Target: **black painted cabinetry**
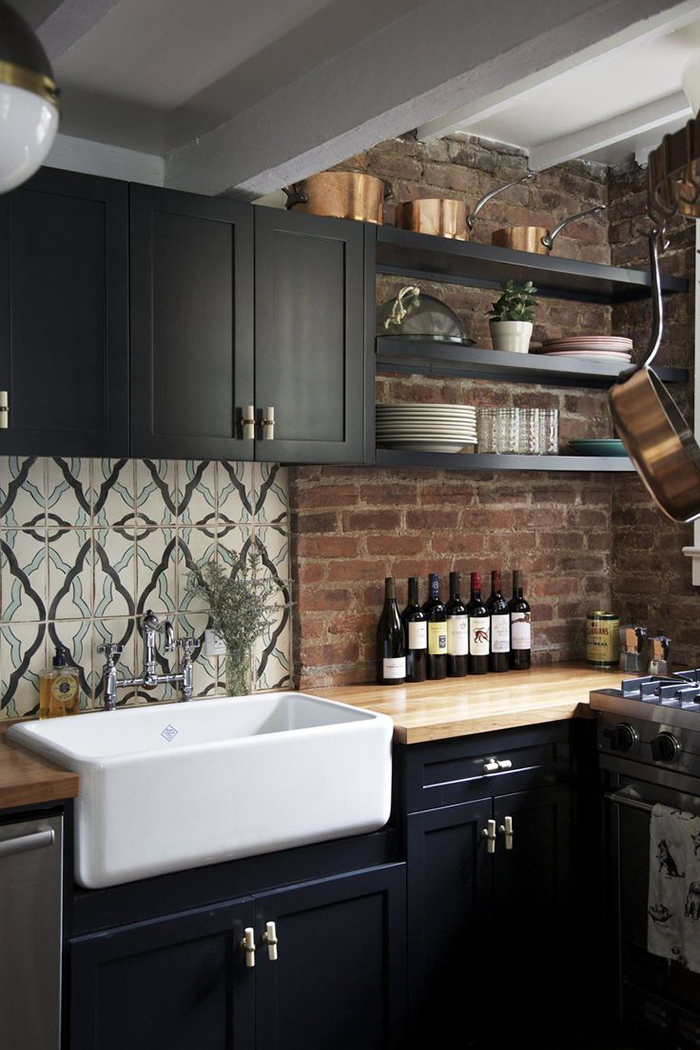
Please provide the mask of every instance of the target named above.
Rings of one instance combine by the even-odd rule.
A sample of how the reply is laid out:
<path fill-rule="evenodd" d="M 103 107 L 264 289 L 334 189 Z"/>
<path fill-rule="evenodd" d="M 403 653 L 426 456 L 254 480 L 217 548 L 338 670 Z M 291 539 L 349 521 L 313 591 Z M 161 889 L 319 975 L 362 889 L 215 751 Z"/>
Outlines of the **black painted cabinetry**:
<path fill-rule="evenodd" d="M 363 452 L 365 340 L 365 226 L 359 223 L 259 207 L 255 209 L 255 402 L 259 417 L 268 406 L 274 407 L 274 441 L 256 440 L 256 459 L 306 463 L 362 462 Z M 369 282 L 368 303 L 374 303 L 374 271 L 367 275 Z"/>
<path fill-rule="evenodd" d="M 133 184 L 130 188 L 131 267 L 130 294 L 131 324 L 131 454 L 138 457 L 253 459 L 254 441 L 243 437 L 241 420 L 244 407 L 253 403 L 254 379 L 253 305 L 253 210 L 250 205 Z"/>
<path fill-rule="evenodd" d="M 70 1050 L 152 1050 L 155 1045 L 172 1050 L 328 1050 L 390 1050 L 404 1046 L 406 966 L 405 923 L 405 864 L 391 864 L 248 896 L 234 902 L 214 905 L 75 938 L 70 944 Z M 278 961 L 270 961 L 262 936 L 269 921 L 277 923 Z M 248 968 L 240 942 L 247 926 L 255 929 L 255 968 Z"/>
<path fill-rule="evenodd" d="M 0 198 L 0 390 L 8 392 L 9 428 L 0 430 L 0 453 L 118 457 L 129 454 L 128 244 L 128 186 L 124 182 L 44 168 L 22 187 Z"/>

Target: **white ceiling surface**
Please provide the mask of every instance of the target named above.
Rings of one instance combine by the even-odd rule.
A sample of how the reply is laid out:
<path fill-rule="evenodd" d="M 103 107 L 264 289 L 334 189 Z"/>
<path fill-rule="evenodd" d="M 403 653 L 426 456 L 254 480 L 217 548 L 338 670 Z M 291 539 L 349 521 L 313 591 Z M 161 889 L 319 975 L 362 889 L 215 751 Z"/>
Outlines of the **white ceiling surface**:
<path fill-rule="evenodd" d="M 631 43 L 567 70 L 535 87 L 519 92 L 516 84 L 510 98 L 496 106 L 483 119 L 471 118 L 459 125 L 458 130 L 523 147 L 537 154 L 537 149 L 566 138 L 568 144 L 580 136 L 579 155 L 613 165 L 635 154 L 643 162 L 648 151 L 656 146 L 663 134 L 675 131 L 689 119 L 691 112 L 684 99 L 679 100 L 682 71 L 688 60 L 700 51 L 700 3 L 695 21 L 671 32 L 639 43 Z M 651 129 L 644 126 L 646 117 L 660 100 L 669 100 L 668 110 L 674 114 Z M 602 125 L 598 148 L 588 148 L 597 138 L 595 132 L 586 136 L 579 134 Z M 632 111 L 639 111 L 639 121 L 624 119 Z M 548 157 L 556 155 L 556 145 L 553 150 L 542 150 Z M 484 98 L 481 113 L 489 110 L 488 100 Z M 608 137 L 616 138 L 615 130 L 621 136 L 617 141 L 605 142 Z"/>

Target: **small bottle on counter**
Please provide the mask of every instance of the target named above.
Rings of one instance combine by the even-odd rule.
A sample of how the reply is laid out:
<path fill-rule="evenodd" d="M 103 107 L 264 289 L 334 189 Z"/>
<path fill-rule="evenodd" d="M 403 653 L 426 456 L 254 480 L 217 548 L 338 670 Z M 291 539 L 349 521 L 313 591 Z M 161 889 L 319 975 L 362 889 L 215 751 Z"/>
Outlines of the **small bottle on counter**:
<path fill-rule="evenodd" d="M 467 609 L 460 596 L 461 577 L 459 572 L 450 572 L 450 600 L 446 603 L 447 625 L 447 671 L 448 677 L 462 677 L 466 675 L 468 670 L 469 631 Z"/>
<path fill-rule="evenodd" d="M 403 626 L 397 605 L 395 591 L 395 582 L 393 577 L 386 577 L 385 582 L 385 599 L 377 630 L 378 664 L 378 682 L 383 685 L 404 684 L 406 677 L 406 655 Z"/>
<path fill-rule="evenodd" d="M 419 603 L 418 584 L 418 577 L 409 577 L 408 582 L 408 603 L 402 615 L 404 629 L 406 652 L 406 682 L 422 682 L 426 680 L 427 650 L 427 618 Z"/>
<path fill-rule="evenodd" d="M 493 570 L 491 574 L 491 594 L 486 604 L 490 614 L 490 638 L 489 671 L 498 673 L 507 672 L 510 668 L 510 617 L 509 606 L 502 593 L 501 570 Z"/>
<path fill-rule="evenodd" d="M 521 570 L 513 570 L 513 597 L 509 603 L 510 615 L 511 643 L 510 664 L 512 670 L 528 670 L 531 665 L 531 610 L 529 604 L 523 595 L 522 574 Z"/>
<path fill-rule="evenodd" d="M 68 651 L 63 647 L 57 646 L 52 666 L 39 674 L 40 686 L 39 718 L 50 718 L 77 714 L 79 705 L 80 683 L 78 670 L 68 664 Z"/>
<path fill-rule="evenodd" d="M 431 680 L 441 680 L 447 676 L 447 620 L 446 609 L 440 598 L 440 582 L 438 573 L 429 573 L 429 597 L 423 607 L 428 623 L 428 641 L 427 678 Z"/>
<path fill-rule="evenodd" d="M 482 578 L 480 572 L 473 572 L 471 576 L 471 597 L 467 607 L 469 622 L 469 641 L 468 674 L 484 674 L 488 672 L 490 644 L 490 613 L 481 596 Z"/>

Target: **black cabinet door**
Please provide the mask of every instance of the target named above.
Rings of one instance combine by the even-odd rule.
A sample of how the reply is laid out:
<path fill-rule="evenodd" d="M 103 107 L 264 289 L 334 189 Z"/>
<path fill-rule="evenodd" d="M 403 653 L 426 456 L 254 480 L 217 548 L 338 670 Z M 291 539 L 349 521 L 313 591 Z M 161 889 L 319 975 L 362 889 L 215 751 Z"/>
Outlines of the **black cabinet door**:
<path fill-rule="evenodd" d="M 391 1050 L 405 1046 L 403 1024 L 406 1010 L 405 864 L 396 864 L 306 884 L 256 898 L 256 928 L 261 935 L 269 921 L 277 923 L 278 961 L 270 961 L 264 945 L 258 940 L 256 979 L 257 1050 Z"/>
<path fill-rule="evenodd" d="M 255 213 L 255 318 L 256 348 L 255 401 L 259 417 L 269 405 L 275 409 L 274 440 L 260 440 L 261 426 L 257 426 L 256 459 L 305 463 L 361 463 L 364 455 L 365 283 L 364 224 L 261 207 Z M 374 304 L 372 272 L 372 295 L 366 299 Z"/>
<path fill-rule="evenodd" d="M 254 1003 L 255 969 L 247 969 L 240 944 L 245 926 L 253 926 L 253 902 L 247 901 L 199 909 L 162 920 L 147 922 L 74 940 L 70 944 L 70 1050 L 152 1050 L 160 1046 L 172 1050 L 254 1050 Z"/>
<path fill-rule="evenodd" d="M 457 1028 L 460 1034 L 459 1045 L 465 1047 L 476 1045 L 481 1035 L 494 974 L 489 962 L 492 914 L 492 878 L 495 855 L 489 854 L 482 833 L 492 815 L 491 798 L 411 815 L 407 821 L 408 900 L 408 948 L 412 1046 L 419 1047 L 453 1045 L 450 1038 Z"/>
<path fill-rule="evenodd" d="M 141 186 L 131 186 L 130 207 L 131 237 L 131 354 L 132 452 L 133 456 L 188 458 L 253 459 L 254 440 L 244 438 L 241 423 L 243 407 L 253 404 L 253 210 L 252 205 Z"/>
<path fill-rule="evenodd" d="M 43 169 L 22 187 L 0 198 L 0 390 L 8 392 L 9 427 L 0 431 L 0 453 L 78 456 L 123 456 L 128 454 L 128 199 L 126 183 L 71 172 Z"/>
<path fill-rule="evenodd" d="M 540 1037 L 550 1036 L 545 1026 L 566 1012 L 566 995 L 572 991 L 571 972 L 575 947 L 570 916 L 571 848 L 571 794 L 567 784 L 497 797 L 494 801 L 494 814 L 498 831 L 498 842 L 494 872 L 494 909 L 493 926 L 496 951 L 498 987 L 504 990 L 503 1010 L 499 1012 L 499 1030 L 504 1037 L 508 1028 L 514 1032 L 520 1031 L 525 1018 L 533 1020 L 540 1029 Z M 507 816 L 511 818 L 513 830 L 512 849 L 506 849 L 505 829 Z M 542 1001 L 545 994 L 546 1011 L 533 1011 L 532 1003 Z"/>

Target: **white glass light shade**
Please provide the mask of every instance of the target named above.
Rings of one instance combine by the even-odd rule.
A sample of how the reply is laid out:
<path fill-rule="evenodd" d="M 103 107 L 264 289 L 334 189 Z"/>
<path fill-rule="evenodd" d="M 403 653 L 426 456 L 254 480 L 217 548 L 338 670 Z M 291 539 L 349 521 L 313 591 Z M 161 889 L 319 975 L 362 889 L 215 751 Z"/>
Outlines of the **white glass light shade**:
<path fill-rule="evenodd" d="M 58 108 L 35 93 L 16 86 L 0 84 L 0 193 L 10 190 L 23 183 L 36 172 L 45 159 L 55 139 L 59 121 Z"/>
<path fill-rule="evenodd" d="M 682 87 L 694 116 L 697 116 L 700 110 L 700 53 L 688 61 L 682 73 Z"/>

